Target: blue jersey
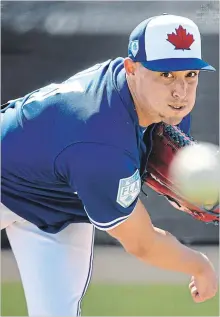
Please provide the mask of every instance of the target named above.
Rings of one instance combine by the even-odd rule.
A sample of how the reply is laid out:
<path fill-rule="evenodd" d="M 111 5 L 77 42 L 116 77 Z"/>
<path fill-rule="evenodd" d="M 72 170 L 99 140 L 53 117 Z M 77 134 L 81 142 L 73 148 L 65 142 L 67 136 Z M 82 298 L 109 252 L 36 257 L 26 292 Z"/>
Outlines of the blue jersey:
<path fill-rule="evenodd" d="M 94 66 L 78 74 L 59 84 L 52 84 L 30 93 L 23 97 L 8 102 L 7 106 L 2 110 L 2 134 L 2 203 L 18 215 L 33 223 L 46 232 L 55 233 L 61 230 L 69 224 L 75 222 L 91 222 L 99 229 L 106 230 L 115 226 L 127 219 L 135 207 L 141 187 L 140 171 L 141 165 L 141 158 L 151 150 L 151 138 L 146 146 L 143 141 L 143 127 L 139 126 L 137 114 L 127 84 L 122 58 L 116 58 Z M 181 127 L 186 133 L 189 129 L 189 115 L 181 122 Z"/>

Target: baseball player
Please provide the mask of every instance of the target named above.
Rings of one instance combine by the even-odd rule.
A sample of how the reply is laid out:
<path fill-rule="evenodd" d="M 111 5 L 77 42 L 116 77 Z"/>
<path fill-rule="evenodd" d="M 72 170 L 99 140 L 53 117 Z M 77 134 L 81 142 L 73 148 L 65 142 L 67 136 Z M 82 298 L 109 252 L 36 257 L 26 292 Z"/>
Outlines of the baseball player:
<path fill-rule="evenodd" d="M 189 286 L 194 302 L 203 302 L 215 296 L 217 289 L 217 278 L 213 266 L 205 255 L 182 245 L 172 234 L 153 226 L 148 213 L 138 197 L 141 189 L 141 160 L 151 152 L 152 142 L 150 137 L 147 145 L 142 142 L 146 130 L 149 134 L 155 124 L 163 122 L 180 127 L 183 131 L 188 133 L 190 128 L 190 113 L 195 103 L 199 72 L 205 70 L 214 70 L 214 68 L 201 59 L 201 42 L 198 27 L 188 18 L 165 14 L 143 21 L 130 34 L 127 58 L 118 58 L 101 63 L 77 74 L 60 84 L 53 84 L 36 90 L 3 105 L 2 116 L 2 195 L 1 228 L 5 228 L 19 268 L 26 298 L 29 316 L 79 316 L 81 312 L 80 305 L 91 278 L 93 254 L 94 228 L 106 231 L 120 242 L 126 251 L 141 260 L 159 268 L 186 273 L 193 277 Z"/>

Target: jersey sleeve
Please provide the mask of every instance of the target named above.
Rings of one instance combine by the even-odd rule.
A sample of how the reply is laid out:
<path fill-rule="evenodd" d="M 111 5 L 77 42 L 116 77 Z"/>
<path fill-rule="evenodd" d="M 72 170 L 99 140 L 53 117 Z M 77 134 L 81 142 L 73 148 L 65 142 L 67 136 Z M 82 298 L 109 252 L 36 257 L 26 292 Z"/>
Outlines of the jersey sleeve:
<path fill-rule="evenodd" d="M 58 157 L 55 164 L 56 173 L 67 181 L 74 191 L 82 201 L 85 210 L 91 222 L 100 230 L 107 230 L 116 226 L 125 221 L 132 212 L 137 202 L 141 187 L 141 182 L 138 168 L 138 164 L 130 155 L 115 147 L 102 144 L 90 143 L 79 143 L 70 146 L 61 153 Z"/>

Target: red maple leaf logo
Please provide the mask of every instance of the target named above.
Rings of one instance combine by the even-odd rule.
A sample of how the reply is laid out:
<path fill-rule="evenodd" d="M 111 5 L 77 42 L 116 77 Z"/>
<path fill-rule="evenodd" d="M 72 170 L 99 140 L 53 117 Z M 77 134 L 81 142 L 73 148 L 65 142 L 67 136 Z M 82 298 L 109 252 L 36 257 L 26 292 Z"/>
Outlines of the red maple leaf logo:
<path fill-rule="evenodd" d="M 190 47 L 195 40 L 194 41 L 193 35 L 189 33 L 187 34 L 185 29 L 180 25 L 178 29 L 174 29 L 176 30 L 176 33 L 172 32 L 172 34 L 167 34 L 168 37 L 167 40 L 168 41 L 175 46 L 175 49 L 178 50 L 182 49 L 183 50 L 190 50 Z"/>

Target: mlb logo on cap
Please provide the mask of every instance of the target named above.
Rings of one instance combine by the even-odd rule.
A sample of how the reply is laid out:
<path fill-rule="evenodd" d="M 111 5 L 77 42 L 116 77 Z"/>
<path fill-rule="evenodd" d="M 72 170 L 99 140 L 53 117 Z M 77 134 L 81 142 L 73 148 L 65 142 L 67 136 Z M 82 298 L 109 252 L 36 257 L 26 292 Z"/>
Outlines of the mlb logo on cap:
<path fill-rule="evenodd" d="M 214 71 L 215 69 L 206 62 L 202 60 L 201 53 L 201 38 L 199 30 L 196 24 L 191 20 L 187 18 L 179 16 L 165 14 L 160 16 L 156 16 L 144 21 L 137 26 L 132 32 L 129 39 L 128 55 L 133 61 L 142 63 L 143 66 L 153 71 L 166 72 L 188 70 L 199 70 Z"/>
<path fill-rule="evenodd" d="M 133 56 L 135 57 L 137 55 L 139 48 L 139 44 L 138 40 L 133 40 L 135 41 L 131 41 L 130 46 L 130 50 Z"/>

